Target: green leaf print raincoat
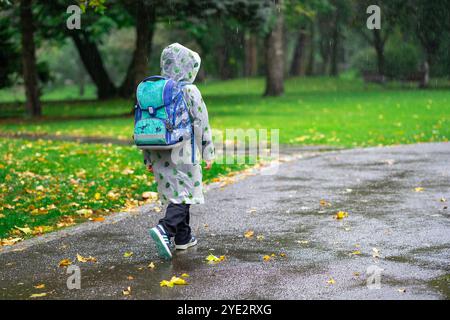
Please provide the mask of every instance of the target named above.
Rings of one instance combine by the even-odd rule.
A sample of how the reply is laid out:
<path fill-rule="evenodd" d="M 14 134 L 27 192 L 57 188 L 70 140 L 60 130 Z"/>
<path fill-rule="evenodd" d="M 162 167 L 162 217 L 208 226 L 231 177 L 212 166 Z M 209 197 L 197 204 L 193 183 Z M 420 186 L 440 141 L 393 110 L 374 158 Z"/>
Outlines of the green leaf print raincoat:
<path fill-rule="evenodd" d="M 160 62 L 162 76 L 170 78 L 176 81 L 182 81 L 190 83 L 184 87 L 184 97 L 188 107 L 194 128 L 195 140 L 196 159 L 194 163 L 191 161 L 177 161 L 173 153 L 178 152 L 178 149 L 170 150 L 143 150 L 145 165 L 152 165 L 160 199 L 164 204 L 169 202 L 177 204 L 183 203 L 190 204 L 197 204 L 204 203 L 202 184 L 202 172 L 200 156 L 205 160 L 212 160 L 214 157 L 214 146 L 212 140 L 212 136 L 211 129 L 209 125 L 207 109 L 199 90 L 193 83 L 200 67 L 201 60 L 199 55 L 195 52 L 177 43 L 174 43 L 165 48 L 162 53 Z M 191 146 L 191 141 L 187 141 L 184 145 Z M 190 146 L 184 149 L 190 150 Z"/>

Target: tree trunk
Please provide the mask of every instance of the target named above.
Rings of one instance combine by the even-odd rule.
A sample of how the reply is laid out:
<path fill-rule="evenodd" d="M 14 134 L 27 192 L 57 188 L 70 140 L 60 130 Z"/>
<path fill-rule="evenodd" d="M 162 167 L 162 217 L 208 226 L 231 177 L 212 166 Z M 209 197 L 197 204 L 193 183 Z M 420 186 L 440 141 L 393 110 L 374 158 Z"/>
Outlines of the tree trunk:
<path fill-rule="evenodd" d="M 334 19 L 332 35 L 331 48 L 331 58 L 330 75 L 334 77 L 338 76 L 339 51 L 339 38 L 340 34 L 339 25 L 340 21 L 339 20 L 339 8 L 337 5 L 335 11 L 334 15 L 335 15 Z"/>
<path fill-rule="evenodd" d="M 148 72 L 148 63 L 151 52 L 152 43 L 156 18 L 154 6 L 150 6 L 141 0 L 135 5 L 136 29 L 136 44 L 131 63 L 128 68 L 127 73 L 120 87 L 119 92 L 120 96 L 127 98 L 132 96 L 137 86 L 141 80 L 147 76 Z"/>
<path fill-rule="evenodd" d="M 25 85 L 26 97 L 26 109 L 30 117 L 40 116 L 42 112 L 39 96 L 38 82 L 35 51 L 34 34 L 34 24 L 31 5 L 32 0 L 21 0 L 20 5 L 20 15 L 21 37 L 22 53 L 23 73 L 23 77 Z"/>
<path fill-rule="evenodd" d="M 290 75 L 293 76 L 299 76 L 303 74 L 304 73 L 303 66 L 303 59 L 305 46 L 306 36 L 305 30 L 302 28 L 299 32 L 296 45 L 294 52 L 293 58 L 290 69 Z"/>
<path fill-rule="evenodd" d="M 218 64 L 218 68 L 219 76 L 221 80 L 225 80 L 230 79 L 231 75 L 231 70 L 229 64 L 229 57 L 227 47 L 227 45 L 223 43 L 223 44 L 218 45 L 216 48 L 216 53 Z"/>
<path fill-rule="evenodd" d="M 88 34 L 81 30 L 71 30 L 69 33 L 74 41 L 82 61 L 86 69 L 97 88 L 97 94 L 99 99 L 106 99 L 114 97 L 117 91 L 105 68 L 99 51 L 95 43 L 90 40 Z"/>
<path fill-rule="evenodd" d="M 278 96 L 284 94 L 284 67 L 283 32 L 283 27 L 284 23 L 283 18 L 283 14 L 280 8 L 282 8 L 282 0 L 277 0 L 275 4 L 277 8 L 275 9 L 276 19 L 275 24 L 269 34 L 265 38 L 265 51 L 266 73 L 266 83 L 265 96 Z"/>
<path fill-rule="evenodd" d="M 245 68 L 244 73 L 245 77 L 253 77 L 257 75 L 257 71 L 258 67 L 257 62 L 257 40 L 255 35 L 253 34 L 246 34 L 244 39 L 245 43 Z"/>
<path fill-rule="evenodd" d="M 382 76 L 384 76 L 385 72 L 385 63 L 384 46 L 384 42 L 381 36 L 381 34 L 380 30 L 374 28 L 373 33 L 373 42 L 376 53 L 378 74 Z"/>
<path fill-rule="evenodd" d="M 305 72 L 307 76 L 311 76 L 314 75 L 315 55 L 315 45 L 314 41 L 315 35 L 315 27 L 314 22 L 310 22 L 310 30 L 308 38 L 309 48 L 309 55 L 308 60 L 307 67 Z"/>

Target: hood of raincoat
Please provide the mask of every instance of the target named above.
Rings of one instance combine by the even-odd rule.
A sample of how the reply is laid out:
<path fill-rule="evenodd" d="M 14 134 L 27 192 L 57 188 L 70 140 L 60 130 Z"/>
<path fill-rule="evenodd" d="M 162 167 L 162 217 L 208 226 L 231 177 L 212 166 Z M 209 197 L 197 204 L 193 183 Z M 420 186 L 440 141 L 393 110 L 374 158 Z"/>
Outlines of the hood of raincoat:
<path fill-rule="evenodd" d="M 165 48 L 162 52 L 161 57 L 160 63 L 161 69 L 161 75 L 172 79 L 176 81 L 185 81 L 190 83 L 194 82 L 196 76 L 199 70 L 201 61 L 200 57 L 197 53 L 178 43 L 173 43 Z"/>

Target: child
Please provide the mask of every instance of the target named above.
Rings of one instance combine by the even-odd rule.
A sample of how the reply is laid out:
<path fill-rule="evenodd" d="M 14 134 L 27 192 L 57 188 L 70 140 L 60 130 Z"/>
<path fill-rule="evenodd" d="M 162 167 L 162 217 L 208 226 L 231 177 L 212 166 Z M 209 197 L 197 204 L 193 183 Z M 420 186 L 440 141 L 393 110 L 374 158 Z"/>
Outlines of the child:
<path fill-rule="evenodd" d="M 174 163 L 171 150 L 146 150 L 144 154 L 144 162 L 150 171 L 153 171 L 157 183 L 160 199 L 164 204 L 168 203 L 164 218 L 160 219 L 159 224 L 151 229 L 150 233 L 155 243 L 160 256 L 167 259 L 172 257 L 171 249 L 174 248 L 169 238 L 174 237 L 176 250 L 184 250 L 197 244 L 197 240 L 191 233 L 189 222 L 190 216 L 189 211 L 190 205 L 204 203 L 202 184 L 202 170 L 201 165 L 197 160 L 193 163 Z M 197 53 L 175 42 L 162 51 L 160 63 L 162 76 L 187 83 L 182 90 L 193 123 L 195 136 L 195 145 L 200 147 L 201 156 L 205 161 L 207 171 L 211 168 L 214 152 L 211 130 L 208 120 L 208 112 L 199 90 L 193 83 L 200 67 L 201 59 Z M 185 142 L 191 144 L 191 141 Z"/>

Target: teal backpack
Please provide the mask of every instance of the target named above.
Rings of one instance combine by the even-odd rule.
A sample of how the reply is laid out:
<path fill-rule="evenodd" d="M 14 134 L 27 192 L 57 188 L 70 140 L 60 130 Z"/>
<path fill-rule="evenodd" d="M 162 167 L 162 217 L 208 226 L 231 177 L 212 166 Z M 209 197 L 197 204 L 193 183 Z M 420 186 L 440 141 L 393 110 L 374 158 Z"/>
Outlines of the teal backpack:
<path fill-rule="evenodd" d="M 188 108 L 183 95 L 183 87 L 188 83 L 182 82 L 177 82 L 171 79 L 159 76 L 153 76 L 144 79 L 137 87 L 136 96 L 134 127 L 133 139 L 137 147 L 144 150 L 163 150 L 172 149 L 182 144 L 190 138 L 192 138 L 192 148 L 194 151 L 194 141 L 193 137 L 194 133 Z M 194 152 L 192 154 L 194 158 Z"/>

